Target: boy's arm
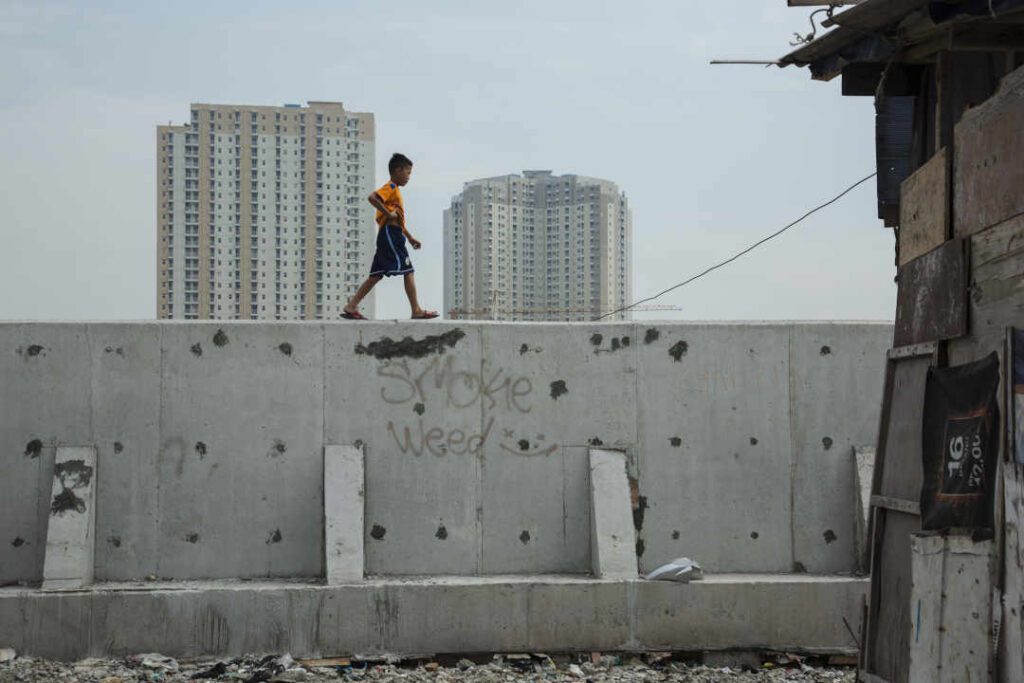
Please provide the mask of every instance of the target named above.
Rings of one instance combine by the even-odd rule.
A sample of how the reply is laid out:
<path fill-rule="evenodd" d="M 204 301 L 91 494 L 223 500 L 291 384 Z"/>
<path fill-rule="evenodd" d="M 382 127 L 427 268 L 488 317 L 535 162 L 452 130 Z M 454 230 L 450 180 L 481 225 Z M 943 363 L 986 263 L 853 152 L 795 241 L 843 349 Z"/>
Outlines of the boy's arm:
<path fill-rule="evenodd" d="M 383 213 L 393 219 L 397 219 L 398 215 L 396 212 L 387 208 L 376 191 L 370 194 L 367 198 L 368 202 L 377 210 Z"/>
<path fill-rule="evenodd" d="M 403 233 L 407 239 L 414 249 L 419 249 L 421 246 L 421 242 L 409 233 L 405 226 L 402 226 Z"/>

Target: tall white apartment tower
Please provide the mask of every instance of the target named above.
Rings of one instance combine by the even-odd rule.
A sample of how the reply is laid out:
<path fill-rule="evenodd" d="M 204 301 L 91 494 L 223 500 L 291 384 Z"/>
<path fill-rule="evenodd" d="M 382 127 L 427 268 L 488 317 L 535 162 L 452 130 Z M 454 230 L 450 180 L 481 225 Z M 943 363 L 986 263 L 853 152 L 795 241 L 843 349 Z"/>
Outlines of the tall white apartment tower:
<path fill-rule="evenodd" d="M 343 306 L 368 272 L 375 238 L 374 210 L 365 199 L 375 186 L 374 115 L 347 111 L 340 102 L 309 102 L 307 107 L 192 104 L 189 125 L 157 127 L 157 318 L 183 319 L 327 319 L 339 317 Z M 362 305 L 371 317 L 375 306 L 371 294 Z"/>
<path fill-rule="evenodd" d="M 539 321 L 586 321 L 632 303 L 632 217 L 625 194 L 611 181 L 575 175 L 552 176 L 550 171 L 527 171 L 517 174 L 470 181 L 444 212 L 445 308 L 455 318 Z M 629 313 L 618 313 L 604 320 L 629 320 Z"/>

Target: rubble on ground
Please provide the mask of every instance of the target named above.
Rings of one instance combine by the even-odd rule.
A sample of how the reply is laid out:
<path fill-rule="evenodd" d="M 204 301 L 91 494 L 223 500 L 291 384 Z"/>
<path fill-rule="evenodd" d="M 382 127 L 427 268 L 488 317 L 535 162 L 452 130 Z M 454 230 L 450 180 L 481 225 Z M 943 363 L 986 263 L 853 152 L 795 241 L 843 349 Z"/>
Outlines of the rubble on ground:
<path fill-rule="evenodd" d="M 764 654 L 746 657 L 744 661 L 760 662 L 759 666 L 717 666 L 701 663 L 701 656 L 667 653 L 550 655 L 538 653 L 468 657 L 452 656 L 396 662 L 394 657 L 370 661 L 342 657 L 311 660 L 296 660 L 287 654 L 219 659 L 177 660 L 154 652 L 117 659 L 87 659 L 77 662 L 57 662 L 18 655 L 0 663 L 0 683 L 41 683 L 49 681 L 95 683 L 188 683 L 192 681 L 230 681 L 234 683 L 313 683 L 331 681 L 426 683 L 604 683 L 654 683 L 662 681 L 685 683 L 767 683 L 776 682 L 853 683 L 857 676 L 847 657 L 812 659 L 795 655 Z"/>

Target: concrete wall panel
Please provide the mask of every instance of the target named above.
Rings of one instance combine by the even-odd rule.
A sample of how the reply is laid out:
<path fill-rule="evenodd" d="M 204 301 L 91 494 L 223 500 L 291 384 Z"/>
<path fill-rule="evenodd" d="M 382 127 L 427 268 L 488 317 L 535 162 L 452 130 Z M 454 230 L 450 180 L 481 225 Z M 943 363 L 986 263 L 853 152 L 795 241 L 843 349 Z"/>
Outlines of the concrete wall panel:
<path fill-rule="evenodd" d="M 480 470 L 483 452 L 480 442 L 494 437 L 482 415 L 480 328 L 444 323 L 416 324 L 373 323 L 356 325 L 342 323 L 326 327 L 327 391 L 327 438 L 333 443 L 366 444 L 365 563 L 368 574 L 478 574 L 480 566 Z"/>
<path fill-rule="evenodd" d="M 884 379 L 884 359 L 892 337 L 892 327 L 882 324 L 850 327 L 824 324 L 793 326 L 790 345 L 790 381 L 793 464 L 792 472 L 794 561 L 797 568 L 814 573 L 842 572 L 856 566 L 856 502 L 854 446 L 875 445 Z"/>
<path fill-rule="evenodd" d="M 691 557 L 709 571 L 789 571 L 791 567 L 791 460 L 788 325 L 650 325 L 641 334 L 638 402 L 639 483 L 634 509 L 637 525 L 641 573 L 645 573 L 678 556 Z"/>
<path fill-rule="evenodd" d="M 0 323 L 0 478 L 0 585 L 10 582 L 36 582 L 42 579 L 55 451 L 57 445 L 85 446 L 90 444 L 90 396 L 89 341 L 85 325 L 40 323 Z"/>
<path fill-rule="evenodd" d="M 318 576 L 323 574 L 323 333 L 319 324 L 201 324 L 164 326 L 162 345 L 161 446 L 159 457 L 157 494 L 160 553 L 157 574 L 163 578 L 213 578 L 267 576 Z"/>
<path fill-rule="evenodd" d="M 100 581 L 139 579 L 156 572 L 159 549 L 157 539 L 157 498 L 154 494 L 157 478 L 157 458 L 160 448 L 161 325 L 156 324 L 96 324 L 88 327 L 91 352 L 92 442 L 97 450 L 100 474 L 97 483 L 97 498 L 102 502 L 96 510 L 96 579 Z"/>

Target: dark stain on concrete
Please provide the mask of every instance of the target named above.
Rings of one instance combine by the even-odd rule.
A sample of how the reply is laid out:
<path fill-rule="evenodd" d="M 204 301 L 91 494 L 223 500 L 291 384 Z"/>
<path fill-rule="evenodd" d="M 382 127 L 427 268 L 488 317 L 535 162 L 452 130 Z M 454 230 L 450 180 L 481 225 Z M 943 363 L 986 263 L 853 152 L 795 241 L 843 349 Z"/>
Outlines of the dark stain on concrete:
<path fill-rule="evenodd" d="M 190 347 L 192 354 L 197 357 L 202 357 L 202 350 L 201 344 L 197 342 Z"/>
<path fill-rule="evenodd" d="M 27 443 L 24 455 L 33 458 L 39 457 L 43 446 L 40 439 L 33 439 Z"/>
<path fill-rule="evenodd" d="M 649 507 L 647 497 L 639 495 L 632 511 L 634 527 L 637 532 L 642 531 L 645 515 L 645 510 Z"/>
<path fill-rule="evenodd" d="M 120 548 L 122 542 L 119 536 L 112 536 L 107 539 L 107 542 L 115 548 Z"/>
<path fill-rule="evenodd" d="M 199 541 L 199 534 L 195 532 L 192 532 L 185 537 L 185 540 L 189 543 L 194 544 Z"/>
<path fill-rule="evenodd" d="M 448 538 L 448 533 L 446 528 L 442 523 L 438 528 L 435 534 L 435 537 L 440 540 L 444 540 Z"/>
<path fill-rule="evenodd" d="M 412 410 L 419 415 L 423 415 L 425 408 L 424 404 L 420 402 L 416 402 Z"/>
<path fill-rule="evenodd" d="M 519 535 L 519 539 L 523 544 L 527 544 L 530 540 L 531 536 L 528 530 L 523 530 L 521 534 Z"/>
<path fill-rule="evenodd" d="M 386 533 L 386 529 L 382 526 L 377 524 L 374 524 L 370 533 L 370 536 L 374 539 L 379 541 L 383 539 Z"/>
<path fill-rule="evenodd" d="M 529 347 L 527 344 L 523 343 L 520 347 L 519 352 L 521 356 L 529 351 Z"/>
<path fill-rule="evenodd" d="M 688 342 L 681 340 L 668 349 L 668 354 L 673 358 L 675 362 L 680 362 L 682 357 L 686 355 L 688 351 Z"/>
<path fill-rule="evenodd" d="M 759 534 L 757 531 L 753 531 L 751 532 L 750 533 L 750 538 L 755 540 L 759 538 Z"/>
<path fill-rule="evenodd" d="M 830 355 L 832 351 L 831 352 L 831 348 L 827 345 L 823 345 L 820 350 L 820 355 L 824 356 L 826 355 Z"/>
<path fill-rule="evenodd" d="M 287 356 L 291 356 L 293 349 L 291 344 L 287 342 L 279 344 L 278 348 L 281 353 Z"/>
<path fill-rule="evenodd" d="M 93 468 L 85 464 L 84 460 L 77 459 L 55 464 L 54 470 L 56 475 L 60 480 L 63 486 L 73 489 L 85 487 L 89 485 L 93 472 Z"/>
<path fill-rule="evenodd" d="M 682 442 L 680 437 L 674 436 L 669 438 L 670 443 L 672 447 L 679 448 Z"/>
<path fill-rule="evenodd" d="M 364 444 L 363 440 L 359 439 L 358 439 L 354 442 L 354 446 L 358 449 L 362 449 Z"/>
<path fill-rule="evenodd" d="M 43 346 L 37 344 L 33 344 L 28 347 L 26 351 L 28 356 L 33 357 L 37 356 L 44 350 Z"/>
<path fill-rule="evenodd" d="M 678 540 L 680 537 L 680 532 L 677 530 L 673 530 L 671 534 L 671 538 L 674 540 Z"/>
<path fill-rule="evenodd" d="M 287 450 L 287 447 L 285 443 L 279 439 L 275 439 L 272 447 L 270 451 L 268 452 L 268 456 L 273 457 L 278 457 L 285 454 Z"/>
<path fill-rule="evenodd" d="M 530 447 L 529 441 L 525 439 L 520 439 L 518 442 L 518 446 L 521 451 L 528 451 Z"/>
<path fill-rule="evenodd" d="M 229 342 L 228 336 L 226 335 L 222 329 L 218 329 L 213 338 L 213 343 L 218 347 L 222 347 L 228 344 Z"/>
<path fill-rule="evenodd" d="M 282 538 L 283 538 L 280 529 L 275 529 L 269 536 L 267 540 L 266 539 L 266 544 L 275 544 L 281 542 Z"/>
<path fill-rule="evenodd" d="M 637 539 L 635 549 L 636 555 L 639 559 L 645 553 L 645 543 L 643 539 Z"/>
<path fill-rule="evenodd" d="M 114 441 L 113 447 L 114 453 L 121 453 L 124 449 L 124 447 L 122 443 L 118 441 Z"/>
<path fill-rule="evenodd" d="M 829 450 L 833 444 L 833 440 L 829 437 L 825 436 L 822 440 L 822 445 L 825 450 Z"/>
<path fill-rule="evenodd" d="M 25 545 L 26 541 L 22 537 L 18 536 L 10 543 L 14 548 L 18 548 Z"/>
<path fill-rule="evenodd" d="M 750 445 L 754 446 L 758 444 L 758 439 L 754 437 L 750 437 L 749 441 Z"/>
<path fill-rule="evenodd" d="M 73 511 L 79 513 L 84 513 L 86 508 L 84 501 L 76 495 L 70 488 L 64 487 L 60 493 L 55 496 L 51 504 L 51 515 L 58 515 L 69 511 Z"/>
<path fill-rule="evenodd" d="M 660 331 L 655 328 L 648 328 L 645 333 L 644 340 L 644 344 L 650 344 L 656 341 L 660 338 Z"/>
<path fill-rule="evenodd" d="M 619 350 L 621 346 L 621 341 L 617 338 L 612 338 L 611 343 L 611 351 L 615 351 Z"/>
<path fill-rule="evenodd" d="M 837 540 L 837 536 L 832 529 L 827 529 L 823 534 L 824 539 L 827 545 Z"/>
<path fill-rule="evenodd" d="M 552 399 L 556 400 L 561 396 L 569 392 L 568 391 L 565 380 L 557 380 L 550 383 L 550 395 Z"/>
<path fill-rule="evenodd" d="M 107 346 L 104 350 L 107 354 L 114 353 L 120 356 L 124 357 L 123 347 L 117 347 Z"/>
<path fill-rule="evenodd" d="M 600 438 L 596 437 L 592 437 L 588 442 L 590 446 L 595 446 L 595 447 L 604 445 L 603 444 L 603 442 Z"/>
<path fill-rule="evenodd" d="M 594 333 L 590 338 L 590 343 L 595 346 L 600 346 L 603 341 L 603 335 L 599 333 Z"/>
<path fill-rule="evenodd" d="M 792 567 L 793 573 L 806 573 L 807 569 L 803 563 L 798 561 L 794 561 Z"/>
<path fill-rule="evenodd" d="M 195 451 L 201 460 L 206 457 L 207 451 L 207 447 L 205 443 L 201 441 L 197 441 L 195 445 Z"/>
<path fill-rule="evenodd" d="M 417 359 L 434 353 L 441 354 L 453 347 L 466 335 L 461 329 L 457 328 L 439 335 L 429 335 L 417 341 L 411 337 L 406 337 L 399 341 L 395 341 L 388 337 L 383 337 L 366 345 L 360 343 L 355 346 L 354 351 L 357 355 L 368 355 L 380 360 L 384 360 L 401 357 Z"/>

